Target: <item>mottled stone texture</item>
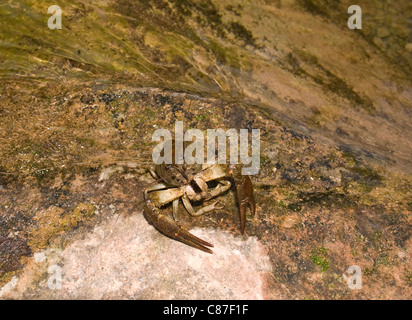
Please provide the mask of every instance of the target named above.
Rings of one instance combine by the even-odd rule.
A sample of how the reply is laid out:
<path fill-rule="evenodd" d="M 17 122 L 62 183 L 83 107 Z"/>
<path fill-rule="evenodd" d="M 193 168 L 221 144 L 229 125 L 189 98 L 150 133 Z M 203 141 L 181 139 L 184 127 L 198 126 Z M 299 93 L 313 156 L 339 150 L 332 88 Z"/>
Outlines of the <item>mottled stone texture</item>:
<path fill-rule="evenodd" d="M 291 0 L 245 0 L 60 1 L 63 14 L 62 30 L 47 29 L 48 1 L 6 0 L 0 7 L 0 224 L 0 295 L 13 298 L 126 298 L 377 299 L 411 299 L 412 157 L 411 103 L 412 99 L 411 1 L 362 0 L 363 30 L 350 30 L 347 25 L 349 1 Z M 153 181 L 146 169 L 151 164 L 152 134 L 158 128 L 174 129 L 175 120 L 183 121 L 185 129 L 261 129 L 261 171 L 253 178 L 258 217 L 247 219 L 245 236 L 240 237 L 240 222 L 233 188 L 218 198 L 225 207 L 198 218 L 188 216 L 181 205 L 180 223 L 215 245 L 215 255 L 208 255 L 162 236 L 143 217 L 142 189 Z M 348 287 L 348 268 L 354 264 L 362 269 L 362 289 L 353 290 Z M 60 283 L 50 275 L 62 271 L 61 289 L 53 290 Z M 170 214 L 171 206 L 161 209 Z"/>
<path fill-rule="evenodd" d="M 82 239 L 75 241 L 64 250 L 57 253 L 52 248 L 39 253 L 45 257 L 34 259 L 30 266 L 30 273 L 38 272 L 43 275 L 35 287 L 29 284 L 18 289 L 23 289 L 25 298 L 78 299 L 264 299 L 265 278 L 270 274 L 271 264 L 262 244 L 254 237 L 235 237 L 228 232 L 211 229 L 193 229 L 193 233 L 212 242 L 215 246 L 213 254 L 204 253 L 164 237 L 147 224 L 141 213 L 125 218 L 112 217 L 98 225 Z M 48 280 L 58 276 L 61 271 L 61 288 L 58 287 L 56 281 L 49 286 Z M 8 297 L 19 297 L 19 294 L 13 294 Z"/>

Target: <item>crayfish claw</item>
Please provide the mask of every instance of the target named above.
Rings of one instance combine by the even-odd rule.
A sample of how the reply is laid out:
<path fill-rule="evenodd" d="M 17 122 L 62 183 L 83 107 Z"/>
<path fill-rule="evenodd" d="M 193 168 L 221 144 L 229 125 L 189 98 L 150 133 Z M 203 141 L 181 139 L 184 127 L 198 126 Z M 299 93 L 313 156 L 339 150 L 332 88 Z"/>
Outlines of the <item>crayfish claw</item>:
<path fill-rule="evenodd" d="M 179 226 L 180 228 L 173 238 L 198 249 L 212 254 L 213 252 L 212 250 L 207 247 L 213 247 L 213 245 L 195 236 L 189 232 L 181 226 Z"/>
<path fill-rule="evenodd" d="M 245 230 L 246 220 L 246 215 L 247 209 L 250 205 L 252 217 L 254 217 L 256 212 L 256 207 L 254 198 L 252 193 L 251 197 L 250 195 L 245 198 L 241 199 L 239 199 L 240 215 L 241 225 L 241 234 L 243 235 Z"/>
<path fill-rule="evenodd" d="M 170 217 L 161 213 L 152 203 L 147 197 L 147 195 L 145 192 L 145 206 L 144 213 L 148 221 L 158 230 L 165 235 L 198 249 L 208 253 L 213 253 L 213 251 L 207 247 L 213 247 L 213 245 L 208 242 L 197 237 L 189 232 L 185 228 Z"/>
<path fill-rule="evenodd" d="M 231 174 L 234 180 L 236 187 L 236 191 L 238 200 L 240 217 L 241 223 L 241 234 L 243 235 L 245 230 L 246 222 L 246 215 L 247 209 L 250 205 L 252 217 L 254 217 L 256 213 L 256 205 L 253 192 L 253 186 L 250 177 L 247 175 L 241 175 L 241 166 L 233 165 L 229 167 L 229 174 Z"/>

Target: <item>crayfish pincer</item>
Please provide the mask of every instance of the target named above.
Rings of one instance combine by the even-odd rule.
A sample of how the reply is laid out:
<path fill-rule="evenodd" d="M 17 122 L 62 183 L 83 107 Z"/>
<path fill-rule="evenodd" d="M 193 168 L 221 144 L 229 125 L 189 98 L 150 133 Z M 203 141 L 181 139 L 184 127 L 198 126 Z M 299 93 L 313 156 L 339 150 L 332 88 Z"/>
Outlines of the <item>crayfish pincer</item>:
<path fill-rule="evenodd" d="M 210 249 L 213 245 L 193 235 L 177 222 L 177 217 L 178 207 L 180 199 L 188 213 L 193 216 L 198 216 L 214 210 L 224 208 L 220 206 L 218 206 L 218 200 L 195 211 L 190 201 L 201 202 L 221 195 L 231 188 L 232 180 L 236 187 L 237 198 L 239 206 L 241 225 L 241 233 L 243 234 L 245 229 L 247 208 L 250 206 L 252 216 L 255 215 L 256 207 L 253 192 L 253 187 L 249 176 L 241 174 L 242 164 L 229 165 L 225 164 L 195 164 L 191 165 L 183 164 L 163 164 L 156 165 L 149 170 L 156 181 L 147 187 L 144 191 L 145 208 L 144 212 L 147 219 L 152 225 L 162 233 L 174 239 L 201 250 L 210 253 L 214 253 Z M 173 215 L 168 215 L 162 207 L 172 201 Z M 207 182 L 216 180 L 217 186 L 213 188 L 209 188 Z"/>

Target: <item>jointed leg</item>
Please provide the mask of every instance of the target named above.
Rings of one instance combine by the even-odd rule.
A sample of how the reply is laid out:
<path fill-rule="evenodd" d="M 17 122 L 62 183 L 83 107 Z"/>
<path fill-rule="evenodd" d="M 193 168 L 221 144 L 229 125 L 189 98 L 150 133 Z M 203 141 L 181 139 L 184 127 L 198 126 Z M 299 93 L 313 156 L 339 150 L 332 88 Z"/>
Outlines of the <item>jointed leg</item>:
<path fill-rule="evenodd" d="M 225 192 L 230 189 L 231 185 L 232 184 L 228 181 L 222 180 L 224 181 L 219 181 L 220 184 L 214 189 L 213 190 L 208 192 L 210 196 L 207 198 L 209 199 L 217 196 Z"/>
<path fill-rule="evenodd" d="M 179 199 L 178 198 L 174 200 L 173 201 L 173 217 L 175 221 L 179 221 L 178 220 L 177 216 L 178 210 Z"/>
<path fill-rule="evenodd" d="M 151 184 L 147 187 L 145 188 L 145 192 L 147 193 L 152 191 L 159 190 L 167 188 L 167 186 L 163 183 L 162 182 L 158 183 L 154 182 L 156 183 Z"/>
<path fill-rule="evenodd" d="M 218 209 L 222 209 L 224 207 L 220 206 L 217 206 L 218 201 L 217 201 L 210 205 L 203 207 L 197 211 L 195 211 L 190 202 L 189 198 L 185 195 L 182 198 L 183 203 L 188 212 L 193 216 L 199 216 L 208 212 Z"/>
<path fill-rule="evenodd" d="M 154 179 L 158 180 L 160 178 L 157 174 L 154 167 L 150 167 L 148 170 L 150 174 L 151 174 Z"/>

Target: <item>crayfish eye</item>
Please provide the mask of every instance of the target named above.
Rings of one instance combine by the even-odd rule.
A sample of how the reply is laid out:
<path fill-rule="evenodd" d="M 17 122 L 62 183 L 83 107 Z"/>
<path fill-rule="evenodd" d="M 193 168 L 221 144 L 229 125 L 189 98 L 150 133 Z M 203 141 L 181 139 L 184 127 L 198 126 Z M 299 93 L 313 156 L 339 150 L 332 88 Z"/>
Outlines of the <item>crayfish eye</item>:
<path fill-rule="evenodd" d="M 230 167 L 230 171 L 229 171 L 232 175 L 236 176 L 240 175 L 241 169 L 242 168 L 238 165 L 233 165 Z"/>

